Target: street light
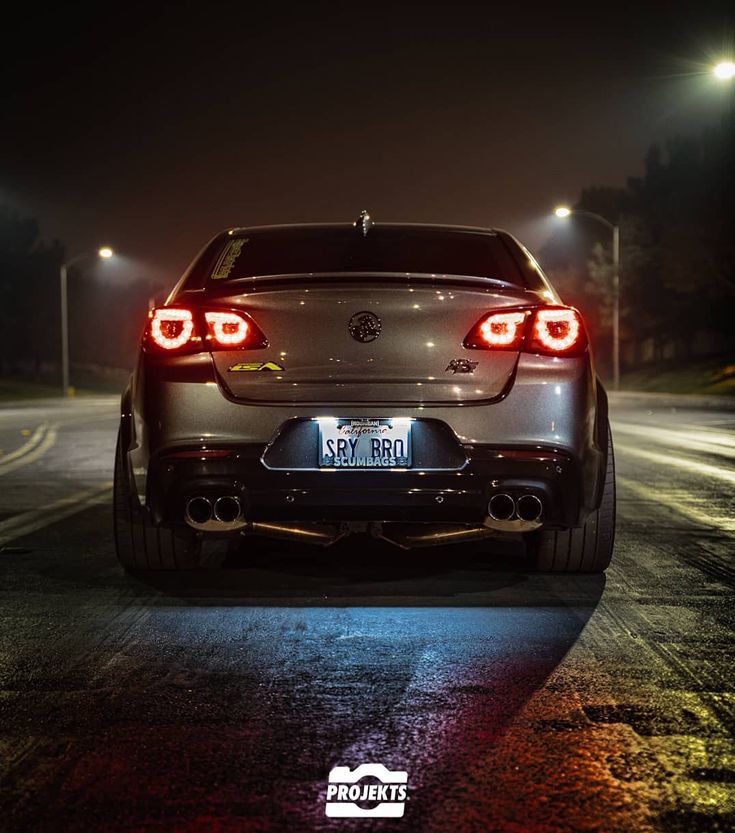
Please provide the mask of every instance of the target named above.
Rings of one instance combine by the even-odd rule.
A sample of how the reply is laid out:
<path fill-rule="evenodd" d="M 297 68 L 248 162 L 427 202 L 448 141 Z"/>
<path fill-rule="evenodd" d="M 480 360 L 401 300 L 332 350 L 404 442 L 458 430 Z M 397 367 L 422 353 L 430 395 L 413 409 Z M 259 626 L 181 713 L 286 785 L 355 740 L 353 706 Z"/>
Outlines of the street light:
<path fill-rule="evenodd" d="M 554 211 L 555 216 L 562 219 L 569 218 L 572 214 L 589 217 L 604 225 L 612 234 L 613 280 L 612 278 L 613 299 L 612 322 L 613 334 L 612 354 L 613 372 L 613 388 L 618 391 L 620 384 L 620 353 L 619 330 L 620 308 L 620 266 L 621 262 L 620 249 L 620 230 L 619 225 L 610 222 L 600 214 L 579 209 L 572 209 L 563 205 L 557 207 Z"/>
<path fill-rule="evenodd" d="M 726 60 L 720 62 L 712 68 L 713 73 L 718 80 L 723 81 L 729 81 L 735 77 L 735 63 L 732 61 Z"/>
<path fill-rule="evenodd" d="M 60 295 L 61 329 L 62 377 L 62 397 L 69 397 L 69 351 L 68 318 L 67 287 L 68 269 L 73 265 L 89 257 L 89 253 L 80 253 L 63 263 L 60 268 Z M 103 259 L 109 259 L 115 254 L 110 246 L 103 246 L 97 250 L 97 256 Z"/>

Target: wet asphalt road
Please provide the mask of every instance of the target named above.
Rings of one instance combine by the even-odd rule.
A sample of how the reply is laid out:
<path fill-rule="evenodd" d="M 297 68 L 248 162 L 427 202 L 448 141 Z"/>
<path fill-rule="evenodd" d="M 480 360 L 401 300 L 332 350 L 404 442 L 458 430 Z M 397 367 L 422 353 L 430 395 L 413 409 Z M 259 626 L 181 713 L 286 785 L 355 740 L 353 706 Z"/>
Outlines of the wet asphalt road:
<path fill-rule="evenodd" d="M 110 489 L 117 405 L 113 398 L 0 405 L 0 818 L 0 829 L 10 831 L 417 831 L 722 831 L 735 829 L 735 777 L 733 644 L 735 561 L 735 410 L 659 397 L 627 396 L 615 401 L 612 414 L 619 473 L 618 533 L 615 562 L 605 577 L 530 577 L 514 543 L 406 553 L 375 543 L 349 539 L 326 552 L 273 543 L 236 555 L 210 551 L 212 568 L 178 580 L 127 576 L 115 565 L 110 530 Z M 330 767 L 376 762 L 408 773 L 409 797 L 403 819 L 328 819 L 323 808 Z"/>

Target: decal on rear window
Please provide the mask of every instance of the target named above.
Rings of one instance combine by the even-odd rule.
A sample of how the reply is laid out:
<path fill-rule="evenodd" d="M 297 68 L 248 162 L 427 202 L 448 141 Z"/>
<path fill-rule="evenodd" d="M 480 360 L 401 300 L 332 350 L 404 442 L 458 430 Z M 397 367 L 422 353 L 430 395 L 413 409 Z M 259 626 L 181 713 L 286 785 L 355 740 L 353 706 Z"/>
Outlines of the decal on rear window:
<path fill-rule="evenodd" d="M 233 240 L 226 246 L 215 267 L 211 277 L 213 279 L 224 279 L 228 278 L 240 254 L 244 244 L 248 242 L 248 238 L 239 238 Z"/>

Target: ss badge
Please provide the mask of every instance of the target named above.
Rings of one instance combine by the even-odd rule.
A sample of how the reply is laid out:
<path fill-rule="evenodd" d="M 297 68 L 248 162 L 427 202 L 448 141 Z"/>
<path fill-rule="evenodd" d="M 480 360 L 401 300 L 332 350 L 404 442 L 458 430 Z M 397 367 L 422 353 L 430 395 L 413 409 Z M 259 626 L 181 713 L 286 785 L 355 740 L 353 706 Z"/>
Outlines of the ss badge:
<path fill-rule="evenodd" d="M 469 374 L 473 373 L 478 365 L 478 361 L 473 361 L 465 359 L 453 359 L 446 368 L 445 372 L 451 371 L 454 374 L 460 373 L 463 374 Z"/>

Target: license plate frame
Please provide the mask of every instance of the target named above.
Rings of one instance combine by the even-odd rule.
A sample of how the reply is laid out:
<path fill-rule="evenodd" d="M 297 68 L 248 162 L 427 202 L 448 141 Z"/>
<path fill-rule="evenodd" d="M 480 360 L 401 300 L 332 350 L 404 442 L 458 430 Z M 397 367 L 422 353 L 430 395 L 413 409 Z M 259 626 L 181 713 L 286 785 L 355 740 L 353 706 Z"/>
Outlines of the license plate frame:
<path fill-rule="evenodd" d="M 318 418 L 318 468 L 355 471 L 373 470 L 392 471 L 410 469 L 412 465 L 412 418 Z"/>

